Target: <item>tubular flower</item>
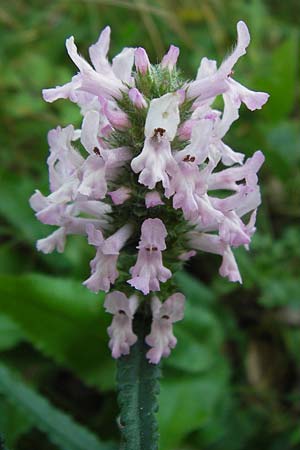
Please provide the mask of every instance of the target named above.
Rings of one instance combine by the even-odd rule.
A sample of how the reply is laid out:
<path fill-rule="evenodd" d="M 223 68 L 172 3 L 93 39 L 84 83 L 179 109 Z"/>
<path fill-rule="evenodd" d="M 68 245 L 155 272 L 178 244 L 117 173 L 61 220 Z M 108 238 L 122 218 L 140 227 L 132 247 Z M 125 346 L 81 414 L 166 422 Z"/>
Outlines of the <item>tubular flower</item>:
<path fill-rule="evenodd" d="M 161 357 L 167 357 L 176 345 L 177 341 L 176 337 L 173 335 L 172 324 L 182 319 L 184 315 L 184 307 L 185 297 L 180 293 L 175 293 L 162 303 L 160 301 L 156 296 L 152 298 L 151 303 L 153 319 L 152 323 L 151 332 L 146 338 L 146 342 L 151 348 L 146 355 L 150 362 L 156 364 L 160 361 Z"/>
<path fill-rule="evenodd" d="M 136 265 L 131 268 L 130 271 L 132 278 L 127 282 L 132 286 L 141 291 L 146 295 L 151 291 L 160 291 L 160 282 L 166 282 L 172 275 L 170 270 L 163 266 L 162 259 L 162 251 L 166 249 L 165 240 L 167 233 L 166 229 L 163 223 L 160 219 L 156 218 L 157 219 L 148 219 L 143 222 L 141 229 L 141 237 L 138 248 L 139 250 Z"/>
<path fill-rule="evenodd" d="M 138 339 L 132 330 L 132 321 L 136 310 L 138 306 L 138 298 L 134 295 L 128 299 L 125 294 L 119 291 L 115 291 L 108 294 L 106 297 L 104 305 L 106 311 L 113 314 L 113 320 L 111 325 L 108 329 L 108 333 L 110 337 L 109 346 L 112 352 L 113 358 L 118 358 L 122 355 L 130 354 L 130 346 L 134 344 Z"/>
<path fill-rule="evenodd" d="M 255 227 L 256 212 L 261 200 L 257 174 L 265 159 L 260 150 L 244 161 L 244 155 L 230 148 L 224 141 L 226 133 L 239 117 L 239 109 L 243 104 L 250 110 L 260 109 L 268 99 L 268 94 L 250 90 L 233 79 L 233 68 L 246 51 L 250 41 L 250 35 L 244 22 L 237 23 L 237 44 L 233 51 L 218 68 L 215 61 L 202 57 L 195 81 L 183 80 L 176 66 L 180 50 L 172 44 L 159 65 L 152 65 L 144 48 L 125 48 L 109 62 L 107 56 L 110 39 L 110 28 L 106 27 L 89 50 L 91 64 L 79 55 L 73 36 L 66 40 L 67 51 L 79 72 L 65 85 L 43 91 L 44 99 L 49 102 L 62 98 L 69 99 L 78 105 L 82 118 L 80 130 L 71 126 L 51 130 L 48 135 L 50 151 L 48 161 L 50 193 L 47 197 L 37 190 L 29 201 L 40 222 L 57 227 L 53 233 L 37 242 L 37 249 L 47 254 L 53 251 L 63 252 L 68 235 L 82 234 L 97 252 L 91 263 L 91 275 L 84 283 L 91 291 L 106 291 L 105 309 L 114 316 L 108 331 L 113 358 L 127 354 L 137 338 L 132 330 L 132 322 L 142 310 L 152 315 L 152 327 L 145 341 L 150 347 L 147 357 L 154 365 L 163 357 L 167 356 L 176 343 L 171 324 L 183 318 L 184 297 L 174 287 L 173 273 L 199 251 L 213 253 L 222 257 L 219 273 L 231 281 L 241 282 L 241 277 L 232 249 L 243 245 L 248 250 Z M 213 104 L 218 96 L 222 96 L 224 108 L 221 112 Z"/>

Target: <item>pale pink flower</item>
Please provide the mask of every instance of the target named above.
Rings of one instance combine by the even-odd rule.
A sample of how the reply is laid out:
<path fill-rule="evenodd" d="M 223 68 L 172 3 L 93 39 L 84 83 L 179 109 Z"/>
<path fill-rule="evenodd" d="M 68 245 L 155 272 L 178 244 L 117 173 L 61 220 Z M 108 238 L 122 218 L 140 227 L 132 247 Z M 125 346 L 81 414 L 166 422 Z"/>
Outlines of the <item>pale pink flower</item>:
<path fill-rule="evenodd" d="M 234 247 L 237 247 L 241 245 L 247 245 L 250 243 L 251 237 L 248 232 L 247 226 L 245 225 L 234 211 L 229 211 L 224 214 L 224 219 L 220 225 L 219 230 L 219 234 L 221 239 L 225 242 Z"/>
<path fill-rule="evenodd" d="M 206 101 L 210 98 L 212 99 L 217 95 L 227 92 L 232 96 L 238 108 L 243 101 L 250 110 L 259 109 L 265 104 L 268 99 L 269 95 L 261 92 L 250 91 L 240 84 L 234 81 L 231 77 L 233 68 L 239 58 L 245 54 L 250 41 L 250 37 L 248 29 L 246 25 L 243 21 L 239 21 L 237 25 L 237 35 L 238 33 L 237 45 L 232 53 L 221 65 L 219 69 L 217 69 L 215 61 L 211 61 L 206 58 L 201 61 L 197 76 L 197 80 L 190 83 L 187 93 L 189 98 L 198 98 L 202 102 Z"/>
<path fill-rule="evenodd" d="M 136 107 L 140 109 L 145 108 L 147 107 L 147 103 L 145 99 L 138 89 L 136 88 L 131 88 L 128 93 L 129 98 Z"/>
<path fill-rule="evenodd" d="M 178 257 L 179 260 L 183 261 L 187 261 L 196 255 L 198 253 L 194 250 L 191 250 L 180 254 Z"/>
<path fill-rule="evenodd" d="M 265 158 L 261 151 L 256 151 L 254 155 L 245 162 L 245 164 L 239 167 L 234 167 L 228 168 L 218 172 L 214 173 L 209 177 L 208 186 L 210 190 L 223 189 L 237 191 L 241 190 L 241 185 L 237 183 L 245 178 L 246 185 L 250 187 L 255 187 L 257 184 L 257 173 L 263 163 Z"/>
<path fill-rule="evenodd" d="M 160 205 L 164 205 L 164 203 L 161 198 L 160 194 L 156 191 L 151 191 L 146 194 L 145 199 L 146 208 L 148 208 L 155 207 Z"/>
<path fill-rule="evenodd" d="M 36 246 L 38 250 L 46 254 L 52 253 L 55 250 L 60 253 L 64 252 L 66 236 L 65 228 L 61 227 L 55 231 L 47 237 L 42 239 L 38 239 Z"/>
<path fill-rule="evenodd" d="M 134 79 L 132 76 L 132 70 L 134 62 L 134 57 L 135 49 L 131 48 L 125 47 L 120 53 L 113 58 L 112 63 L 112 70 L 115 76 L 119 79 L 126 85 L 132 86 L 134 83 Z"/>
<path fill-rule="evenodd" d="M 232 282 L 237 282 L 242 283 L 242 279 L 235 259 L 231 249 L 229 246 L 226 246 L 225 250 L 224 250 L 222 263 L 220 267 L 219 272 L 221 276 L 226 277 Z"/>
<path fill-rule="evenodd" d="M 173 140 L 176 134 L 178 125 L 180 121 L 179 109 L 180 97 L 179 93 L 173 92 L 175 93 L 168 93 L 158 98 L 151 100 L 145 124 L 145 137 L 152 137 L 158 133 L 154 130 L 161 129 L 165 130 L 163 134 L 169 141 Z"/>
<path fill-rule="evenodd" d="M 100 102 L 102 106 L 103 113 L 106 117 L 111 125 L 115 128 L 120 129 L 122 129 L 130 127 L 130 123 L 128 119 L 127 114 L 122 111 L 115 103 L 114 101 L 108 100 L 103 97 L 100 97 Z"/>
<path fill-rule="evenodd" d="M 161 182 L 166 189 L 169 186 L 170 178 L 177 170 L 177 164 L 173 157 L 171 150 L 170 142 L 164 137 L 163 133 L 157 132 L 157 135 L 145 139 L 143 150 L 140 155 L 133 159 L 131 163 L 132 170 L 136 173 L 140 173 L 139 182 L 140 183 L 146 186 L 150 189 L 154 189 L 157 183 Z"/>
<path fill-rule="evenodd" d="M 87 228 L 88 239 L 89 243 L 97 248 L 96 257 L 90 262 L 91 270 L 91 275 L 83 284 L 87 286 L 91 290 L 96 293 L 101 290 L 108 292 L 112 283 L 113 285 L 119 274 L 117 268 L 117 262 L 120 250 L 121 250 L 132 233 L 132 228 L 129 224 L 125 225 L 107 239 L 104 239 L 102 232 L 98 230 L 92 225 L 88 225 Z"/>
<path fill-rule="evenodd" d="M 171 271 L 163 266 L 162 257 L 162 251 L 166 249 L 165 240 L 167 233 L 166 229 L 163 223 L 160 219 L 156 218 L 157 219 L 147 219 L 143 222 L 141 230 L 141 237 L 138 248 L 139 250 L 136 264 L 130 270 L 132 278 L 127 282 L 132 286 L 141 291 L 146 295 L 151 291 L 160 291 L 160 286 L 159 282 L 166 282 L 172 275 Z"/>
<path fill-rule="evenodd" d="M 181 208 L 187 220 L 200 220 L 204 226 L 213 221 L 219 223 L 223 216 L 219 211 L 214 208 L 207 194 L 207 186 L 210 173 L 212 169 L 212 164 L 209 164 L 200 171 L 199 168 L 195 162 L 195 157 L 187 155 L 178 164 L 178 170 L 171 180 L 170 187 L 165 193 L 167 197 L 173 196 L 173 207 L 176 209 Z M 179 159 L 179 154 L 177 156 Z"/>
<path fill-rule="evenodd" d="M 151 333 L 146 338 L 146 343 L 152 348 L 147 352 L 146 356 L 152 364 L 158 364 L 162 357 L 168 357 L 172 349 L 176 346 L 177 340 L 173 333 L 172 324 L 183 319 L 183 315 L 185 298 L 181 293 L 175 293 L 162 303 L 160 301 L 157 297 L 153 297 L 151 301 L 152 315 L 153 316 L 151 329 Z"/>
<path fill-rule="evenodd" d="M 209 145 L 212 138 L 213 128 L 213 121 L 206 119 L 202 119 L 204 120 L 199 120 L 195 123 L 193 123 L 190 139 L 190 143 L 182 150 L 177 152 L 176 157 L 176 161 L 186 161 L 195 163 L 198 165 L 203 163 L 207 158 L 209 154 Z"/>
<path fill-rule="evenodd" d="M 215 197 L 210 197 L 210 200 L 213 206 L 224 213 L 233 210 L 236 212 L 239 217 L 241 217 L 251 211 L 256 209 L 261 203 L 261 198 L 259 186 L 250 187 L 246 185 L 242 185 L 239 190 L 239 191 L 222 199 Z"/>
<path fill-rule="evenodd" d="M 78 170 L 84 162 L 84 159 L 77 150 L 73 147 L 72 142 L 79 138 L 78 134 L 72 125 L 70 125 L 64 128 L 58 127 L 55 129 L 49 131 L 48 136 L 48 141 L 50 149 L 50 154 L 47 160 L 49 171 L 50 190 L 52 192 L 56 191 L 64 185 L 64 183 L 78 178 Z"/>
<path fill-rule="evenodd" d="M 164 68 L 168 68 L 169 71 L 172 71 L 176 64 L 179 54 L 179 48 L 173 45 L 171 45 L 168 51 L 164 56 L 161 62 L 161 66 Z"/>
<path fill-rule="evenodd" d="M 137 71 L 144 75 L 149 71 L 150 67 L 150 62 L 147 54 L 144 48 L 140 47 L 138 47 L 135 51 L 134 57 L 135 59 L 135 64 Z"/>
<path fill-rule="evenodd" d="M 244 155 L 229 147 L 223 140 L 227 132 L 238 118 L 242 102 L 251 111 L 262 107 L 268 98 L 268 94 L 249 90 L 232 78 L 234 66 L 246 52 L 250 39 L 247 27 L 241 20 L 237 25 L 237 45 L 218 68 L 216 61 L 202 58 L 195 81 L 181 83 L 175 72 L 179 49 L 172 44 L 159 65 L 151 66 L 147 53 L 143 48 L 125 48 L 109 62 L 107 57 L 110 41 L 110 28 L 106 27 L 101 33 L 96 43 L 89 47 L 90 64 L 79 54 L 73 36 L 66 40 L 67 51 L 79 72 L 65 85 L 43 91 L 44 98 L 51 102 L 60 98 L 68 98 L 78 105 L 82 118 L 81 130 L 70 126 L 49 131 L 48 138 L 50 153 L 48 158 L 50 193 L 47 197 L 37 190 L 30 199 L 31 206 L 42 223 L 58 227 L 52 234 L 38 241 L 37 248 L 44 253 L 63 252 L 68 234 L 86 235 L 89 244 L 95 247 L 96 253 L 91 263 L 91 276 L 83 283 L 92 291 L 109 291 L 122 270 L 122 279 L 127 279 L 127 291 L 141 291 L 144 296 L 161 289 L 160 283 L 165 283 L 173 276 L 166 264 L 175 269 L 200 251 L 216 254 L 222 257 L 219 273 L 231 281 L 241 282 L 241 277 L 232 249 L 241 246 L 248 250 L 255 229 L 256 211 L 261 202 L 257 173 L 264 161 L 264 155 L 258 150 L 244 162 Z M 161 358 L 169 355 L 176 342 L 171 325 L 183 317 L 184 296 L 176 292 L 163 303 L 155 296 L 151 301 L 153 319 L 150 333 L 145 340 L 150 348 L 146 357 L 156 365 Z M 128 354 L 137 339 L 132 329 L 132 321 L 138 306 L 138 296 L 132 295 L 127 298 L 124 293 L 117 291 L 106 296 L 105 307 L 114 317 L 108 330 L 113 358 Z M 132 257 L 136 262 L 129 270 L 131 277 L 125 275 Z M 168 293 L 174 285 L 170 282 L 163 286 Z M 215 104 L 223 105 L 222 110 L 216 110 Z M 222 102 L 215 102 L 220 94 Z M 165 92 L 169 83 L 171 92 Z"/>
<path fill-rule="evenodd" d="M 178 129 L 178 135 L 179 139 L 183 141 L 186 140 L 190 140 L 192 131 L 197 123 L 197 120 L 192 118 L 187 120 L 180 125 Z"/>
<path fill-rule="evenodd" d="M 157 182 L 161 181 L 164 187 L 169 187 L 169 177 L 175 173 L 177 169 L 177 164 L 172 155 L 170 143 L 174 138 L 176 134 L 178 124 L 180 120 L 179 113 L 179 96 L 175 93 L 170 93 L 151 101 L 148 112 L 145 125 L 145 137 L 146 137 L 142 151 L 137 157 L 132 160 L 131 167 L 135 173 L 140 173 L 139 182 L 153 190 Z"/>
<path fill-rule="evenodd" d="M 130 347 L 137 341 L 137 337 L 132 330 L 132 324 L 133 318 L 138 306 L 138 298 L 134 295 L 128 298 L 121 291 L 115 291 L 108 294 L 105 299 L 104 305 L 106 312 L 113 314 L 113 318 L 112 323 L 108 329 L 108 333 L 110 337 L 109 348 L 111 349 L 113 358 L 118 358 L 122 355 L 127 355 L 130 351 Z"/>
<path fill-rule="evenodd" d="M 205 233 L 200 233 L 196 231 L 188 233 L 189 239 L 190 239 L 189 244 L 193 249 L 201 250 L 207 252 L 221 255 L 223 257 L 222 264 L 219 270 L 220 275 L 229 279 L 229 280 L 234 282 L 237 281 L 241 283 L 241 278 L 236 261 L 232 252 L 229 245 L 224 242 L 220 237 L 221 236 Z"/>
<path fill-rule="evenodd" d="M 94 150 L 97 149 L 99 150 L 100 144 L 99 134 L 100 122 L 100 118 L 101 116 L 99 111 L 95 110 L 88 110 L 84 116 L 82 124 L 81 135 L 80 139 L 82 144 L 85 148 L 90 154 L 94 154 Z"/>
<path fill-rule="evenodd" d="M 105 215 L 109 213 L 111 208 L 106 204 L 98 201 L 81 199 L 72 200 L 76 190 L 72 183 L 65 183 L 62 187 L 55 191 L 47 197 L 43 196 L 38 190 L 30 197 L 30 205 L 35 210 L 37 219 L 46 224 L 59 226 L 60 228 L 46 238 L 40 239 L 37 243 L 37 249 L 45 253 L 50 253 L 56 249 L 61 253 L 64 249 L 66 236 L 70 234 L 86 234 L 86 228 L 87 224 L 92 224 L 101 228 L 106 226 Z M 78 217 L 81 213 L 85 214 L 89 214 L 91 218 Z"/>
<path fill-rule="evenodd" d="M 95 154 L 89 156 L 85 161 L 82 168 L 82 180 L 78 188 L 78 191 L 80 194 L 89 198 L 93 198 L 97 200 L 105 197 L 107 190 L 106 170 L 106 166 L 105 162 L 102 157 Z"/>
<path fill-rule="evenodd" d="M 74 37 L 72 36 L 66 40 L 66 47 L 70 57 L 79 70 L 79 73 L 73 77 L 71 82 L 66 83 L 65 85 L 50 89 L 43 89 L 44 100 L 52 102 L 60 98 L 68 98 L 72 101 L 77 102 L 82 95 L 82 92 L 96 96 L 102 95 L 107 98 L 121 98 L 121 91 L 128 91 L 127 84 L 133 84 L 132 74 L 131 76 L 134 59 L 134 48 L 124 48 L 121 53 L 113 58 L 112 64 L 109 63 L 107 56 L 110 38 L 110 28 L 106 27 L 101 33 L 97 42 L 91 46 L 89 51 L 91 60 L 93 67 L 78 54 L 77 48 L 74 42 Z"/>
<path fill-rule="evenodd" d="M 112 200 L 115 205 L 120 205 L 130 198 L 131 194 L 131 189 L 123 186 L 114 191 L 108 192 L 108 194 L 111 198 Z"/>

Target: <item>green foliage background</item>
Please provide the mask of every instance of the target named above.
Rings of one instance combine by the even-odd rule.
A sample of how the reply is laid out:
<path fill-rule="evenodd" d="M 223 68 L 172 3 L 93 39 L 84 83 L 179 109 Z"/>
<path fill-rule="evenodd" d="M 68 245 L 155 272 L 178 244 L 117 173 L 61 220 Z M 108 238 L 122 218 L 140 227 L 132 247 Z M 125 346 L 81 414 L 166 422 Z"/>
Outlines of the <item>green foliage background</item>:
<path fill-rule="evenodd" d="M 236 78 L 253 89 L 269 91 L 271 97 L 264 110 L 252 113 L 243 108 L 240 121 L 233 126 L 226 142 L 249 155 L 261 148 L 267 157 L 260 176 L 263 198 L 258 219 L 258 229 L 250 252 L 238 251 L 237 256 L 244 281 L 243 286 L 228 283 L 218 276 L 219 257 L 205 254 L 198 256 L 187 268 L 195 277 L 180 273 L 178 281 L 188 299 L 185 319 L 174 328 L 179 342 L 170 359 L 164 362 L 159 415 L 162 450 L 295 450 L 300 448 L 299 416 L 300 412 L 299 376 L 300 316 L 300 228 L 299 24 L 300 6 L 298 0 L 231 0 L 164 0 L 148 1 L 54 0 L 48 3 L 36 0 L 12 0 L 0 3 L 0 145 L 0 429 L 6 448 L 18 450 L 114 450 L 119 437 L 113 363 L 107 348 L 106 328 L 110 319 L 102 310 L 102 295 L 94 296 L 80 285 L 88 273 L 91 248 L 80 238 L 70 239 L 65 254 L 45 256 L 35 251 L 35 240 L 48 234 L 47 227 L 38 223 L 28 205 L 28 198 L 37 186 L 47 192 L 46 156 L 48 151 L 45 133 L 56 125 L 79 124 L 78 109 L 67 101 L 47 105 L 41 98 L 41 89 L 66 82 L 75 71 L 65 52 L 64 43 L 67 36 L 74 35 L 82 54 L 87 55 L 88 45 L 96 40 L 100 29 L 109 24 L 112 28 L 111 56 L 125 46 L 145 46 L 153 62 L 158 61 L 170 43 L 181 46 L 180 65 L 188 78 L 193 78 L 202 55 L 215 58 L 220 62 L 235 42 L 235 24 L 240 19 L 245 20 L 250 28 L 252 40 L 248 53 L 236 66 Z"/>

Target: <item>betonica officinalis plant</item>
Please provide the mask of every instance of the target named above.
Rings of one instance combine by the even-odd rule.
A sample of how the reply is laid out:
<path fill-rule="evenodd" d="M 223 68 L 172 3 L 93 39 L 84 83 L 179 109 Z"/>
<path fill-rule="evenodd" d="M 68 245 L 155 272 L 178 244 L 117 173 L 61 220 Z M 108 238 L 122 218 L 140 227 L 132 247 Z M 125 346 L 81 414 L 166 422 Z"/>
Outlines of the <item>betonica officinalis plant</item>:
<path fill-rule="evenodd" d="M 64 128 L 58 127 L 48 133 L 50 152 L 48 159 L 50 195 L 46 196 L 37 190 L 29 201 L 39 221 L 57 227 L 53 233 L 37 242 L 37 249 L 45 253 L 63 252 L 68 235 L 78 234 L 86 236 L 88 244 L 95 248 L 95 255 L 90 264 L 91 272 L 83 284 L 93 292 L 106 291 L 104 309 L 112 315 L 112 323 L 108 329 L 109 341 L 112 357 L 118 360 L 117 379 L 121 412 L 119 421 L 122 438 L 121 448 L 128 450 L 154 450 L 158 448 L 158 434 L 155 415 L 159 390 L 160 360 L 169 356 L 176 343 L 172 324 L 183 319 L 185 298 L 178 290 L 173 276 L 198 252 L 210 252 L 221 256 L 220 275 L 234 282 L 243 282 L 232 249 L 243 245 L 248 250 L 255 228 L 256 212 L 261 200 L 257 174 L 264 161 L 263 152 L 257 151 L 249 158 L 229 147 L 223 140 L 232 123 L 237 121 L 242 103 L 251 111 L 262 108 L 269 94 L 249 90 L 234 79 L 233 69 L 239 58 L 245 54 L 250 41 L 248 29 L 243 21 L 237 23 L 237 43 L 231 54 L 217 67 L 216 61 L 202 57 L 195 80 L 187 82 L 177 66 L 179 49 L 172 45 L 159 64 L 151 65 L 145 49 L 126 47 L 109 62 L 107 56 L 110 39 L 110 28 L 106 27 L 89 50 L 91 64 L 79 55 L 73 36 L 66 40 L 67 52 L 79 71 L 67 84 L 43 91 L 44 99 L 49 102 L 64 98 L 77 104 L 82 116 L 81 129 L 75 129 L 71 124 Z M 222 97 L 222 111 L 213 107 L 217 97 Z"/>

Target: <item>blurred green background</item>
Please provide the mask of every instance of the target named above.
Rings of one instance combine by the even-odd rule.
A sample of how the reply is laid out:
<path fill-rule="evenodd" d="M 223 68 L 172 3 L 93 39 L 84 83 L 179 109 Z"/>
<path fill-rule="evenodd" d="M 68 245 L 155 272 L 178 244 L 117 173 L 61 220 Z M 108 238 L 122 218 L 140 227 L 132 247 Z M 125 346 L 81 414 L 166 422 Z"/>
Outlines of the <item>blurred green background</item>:
<path fill-rule="evenodd" d="M 300 350 L 300 227 L 299 25 L 300 3 L 296 0 L 234 1 L 166 0 L 147 1 L 55 0 L 47 3 L 37 0 L 11 0 L 0 2 L 0 118 L 1 122 L 0 143 L 0 431 L 8 449 L 23 450 L 105 450 L 117 448 L 112 442 L 118 442 L 117 403 L 114 388 L 114 366 L 107 348 L 106 328 L 109 321 L 102 309 L 102 297 L 93 295 L 81 286 L 81 281 L 87 277 L 92 250 L 80 237 L 70 238 L 64 255 L 42 255 L 35 250 L 35 241 L 49 232 L 47 227 L 38 223 L 28 205 L 28 198 L 37 186 L 47 194 L 47 131 L 57 125 L 80 124 L 79 110 L 67 100 L 48 105 L 41 99 L 41 89 L 67 82 L 76 70 L 68 58 L 64 46 L 65 38 L 73 34 L 81 52 L 86 57 L 88 46 L 96 40 L 101 29 L 108 24 L 112 27 L 111 57 L 125 46 L 144 46 L 154 62 L 158 62 L 171 42 L 181 48 L 179 64 L 188 78 L 194 77 L 201 57 L 215 58 L 219 62 L 231 50 L 236 37 L 236 22 L 241 19 L 248 24 L 252 38 L 248 53 L 235 68 L 235 78 L 250 88 L 270 92 L 271 98 L 263 110 L 252 113 L 242 108 L 240 121 L 234 124 L 226 139 L 232 147 L 249 155 L 261 148 L 267 157 L 260 175 L 263 203 L 258 216 L 258 229 L 249 253 L 242 249 L 236 253 L 244 283 L 242 287 L 221 279 L 218 274 L 219 258 L 212 255 L 199 255 L 186 269 L 195 276 L 180 274 L 178 281 L 188 300 L 185 320 L 174 328 L 180 342 L 170 358 L 164 363 L 159 415 L 162 450 L 285 450 L 300 449 Z"/>

